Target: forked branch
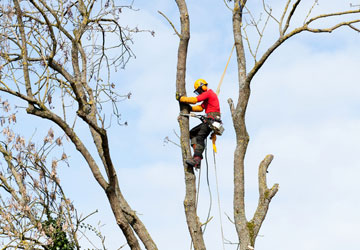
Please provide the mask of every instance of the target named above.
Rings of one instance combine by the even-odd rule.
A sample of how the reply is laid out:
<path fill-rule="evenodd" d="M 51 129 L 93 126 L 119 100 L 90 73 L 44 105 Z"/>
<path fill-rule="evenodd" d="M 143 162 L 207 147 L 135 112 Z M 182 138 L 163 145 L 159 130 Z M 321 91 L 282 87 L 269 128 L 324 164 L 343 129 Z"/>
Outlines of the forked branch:
<path fill-rule="evenodd" d="M 285 25 L 283 29 L 282 28 L 281 36 L 283 36 L 286 32 L 290 24 L 290 22 L 297 8 L 301 1 L 302 0 L 297 0 L 294 4 L 290 12 Z"/>
<path fill-rule="evenodd" d="M 261 163 L 260 163 L 258 172 L 259 196 L 258 205 L 255 213 L 253 218 L 247 223 L 247 227 L 249 231 L 250 241 L 252 248 L 255 244 L 255 240 L 258 234 L 262 224 L 265 219 L 270 203 L 272 199 L 278 191 L 279 185 L 275 183 L 270 190 L 267 186 L 267 182 L 266 178 L 267 170 L 270 164 L 273 159 L 273 155 L 267 155 Z"/>
<path fill-rule="evenodd" d="M 284 34 L 288 26 L 285 26 L 283 34 L 279 37 L 277 41 L 265 52 L 258 62 L 256 62 L 251 71 L 247 75 L 247 81 L 250 82 L 259 69 L 260 69 L 271 54 L 283 43 L 290 38 L 304 31 L 315 33 L 330 33 L 337 29 L 341 27 L 346 26 L 354 30 L 358 31 L 360 30 L 353 25 L 359 23 L 360 23 L 360 19 L 356 19 L 354 20 L 341 22 L 330 27 L 326 28 L 311 28 L 308 26 L 317 20 L 338 16 L 343 16 L 360 13 L 360 8 L 359 10 L 355 10 L 339 12 L 320 15 L 312 18 L 308 21 L 302 26 L 294 29 L 290 33 Z M 287 23 L 290 23 L 291 18 L 288 18 Z M 292 10 L 295 11 L 295 5 Z"/>

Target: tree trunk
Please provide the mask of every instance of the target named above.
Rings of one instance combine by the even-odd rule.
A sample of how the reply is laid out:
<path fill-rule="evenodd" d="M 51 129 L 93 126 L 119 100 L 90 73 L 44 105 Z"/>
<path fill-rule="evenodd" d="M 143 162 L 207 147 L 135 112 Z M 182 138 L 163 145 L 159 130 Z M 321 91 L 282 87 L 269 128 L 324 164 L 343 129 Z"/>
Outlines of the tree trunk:
<path fill-rule="evenodd" d="M 186 159 L 191 157 L 191 153 L 189 141 L 189 118 L 184 116 L 179 116 L 180 135 L 182 154 L 185 176 L 186 193 L 184 203 L 186 218 L 188 227 L 195 250 L 206 250 L 200 222 L 196 212 L 196 184 L 194 170 L 185 163 Z M 176 0 L 180 12 L 181 28 L 180 41 L 178 51 L 177 76 L 176 77 L 176 91 L 181 95 L 186 95 L 185 81 L 186 69 L 186 63 L 188 44 L 190 37 L 190 30 L 189 17 L 185 0 Z M 180 113 L 187 114 L 190 112 L 186 109 L 186 105 L 180 104 Z"/>
<path fill-rule="evenodd" d="M 243 246 L 248 246 L 249 240 L 249 233 L 247 229 L 247 223 L 245 211 L 245 203 L 244 196 L 245 198 L 244 173 L 244 161 L 249 139 L 248 133 L 246 129 L 245 118 L 245 114 L 250 94 L 250 86 L 248 82 L 246 82 L 246 63 L 241 31 L 242 21 L 242 9 L 240 1 L 236 1 L 233 13 L 233 30 L 237 59 L 238 70 L 239 90 L 239 95 L 236 107 L 236 110 L 231 100 L 230 105 L 233 122 L 236 135 L 236 147 L 234 155 L 234 217 L 235 225 L 239 238 L 241 250 L 244 250 Z"/>
<path fill-rule="evenodd" d="M 111 208 L 115 217 L 116 221 L 116 222 L 121 229 L 127 241 L 127 242 L 132 250 L 141 250 L 140 246 L 136 237 L 133 231 L 123 213 L 122 209 L 121 209 L 119 200 L 117 194 L 116 196 L 116 191 L 113 187 L 109 186 L 109 187 L 106 191 L 107 196 L 111 206 Z"/>
<path fill-rule="evenodd" d="M 242 32 L 242 11 L 247 1 L 236 0 L 233 12 L 233 32 L 237 56 L 239 92 L 236 108 L 234 106 L 233 101 L 229 99 L 230 106 L 236 137 L 236 147 L 234 155 L 234 219 L 240 245 L 240 250 L 250 250 L 254 248 L 256 238 L 266 215 L 271 199 L 276 193 L 278 189 L 277 183 L 272 189 L 268 189 L 266 185 L 266 175 L 267 169 L 273 157 L 272 155 L 267 155 L 259 167 L 259 199 L 258 206 L 253 218 L 248 222 L 245 211 L 245 177 L 244 179 L 245 166 L 244 162 L 249 140 L 249 136 L 246 128 L 245 117 L 247 107 L 250 95 L 250 82 L 252 78 L 247 75 L 245 55 Z"/>

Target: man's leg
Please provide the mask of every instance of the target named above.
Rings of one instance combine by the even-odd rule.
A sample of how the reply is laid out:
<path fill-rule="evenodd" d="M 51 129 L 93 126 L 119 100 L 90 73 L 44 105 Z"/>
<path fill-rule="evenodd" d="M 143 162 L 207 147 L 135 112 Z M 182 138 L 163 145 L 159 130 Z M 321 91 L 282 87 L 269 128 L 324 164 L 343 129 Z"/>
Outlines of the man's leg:
<path fill-rule="evenodd" d="M 210 133 L 211 129 L 206 123 L 202 123 L 197 126 L 193 128 L 195 129 L 192 134 L 190 130 L 190 132 L 191 142 L 194 149 L 194 154 L 193 158 L 187 160 L 186 162 L 191 166 L 199 168 L 200 166 L 201 161 L 203 152 L 205 149 L 205 141 L 207 137 Z M 197 132 L 195 135 L 195 131 Z"/>
<path fill-rule="evenodd" d="M 201 128 L 201 125 L 204 123 L 201 123 L 191 129 L 190 131 L 190 135 L 191 145 L 193 147 L 194 151 L 197 143 L 196 137 L 198 134 Z"/>

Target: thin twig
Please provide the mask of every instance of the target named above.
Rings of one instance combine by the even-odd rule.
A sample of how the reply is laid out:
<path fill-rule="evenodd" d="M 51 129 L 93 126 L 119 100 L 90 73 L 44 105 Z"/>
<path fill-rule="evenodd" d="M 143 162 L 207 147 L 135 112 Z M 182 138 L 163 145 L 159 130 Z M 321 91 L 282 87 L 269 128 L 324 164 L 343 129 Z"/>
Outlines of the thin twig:
<path fill-rule="evenodd" d="M 301 1 L 302 0 L 297 0 L 294 4 L 290 12 L 288 17 L 284 28 L 281 33 L 281 35 L 284 35 L 286 32 L 290 24 L 290 22 L 297 8 Z"/>
<path fill-rule="evenodd" d="M 283 12 L 282 16 L 280 20 L 279 26 L 280 36 L 284 35 L 283 34 L 282 27 L 283 22 L 289 6 L 291 2 L 291 0 L 287 0 L 289 1 L 287 2 Z"/>
<path fill-rule="evenodd" d="M 268 17 L 260 34 L 260 36 L 257 46 L 255 53 L 255 56 L 257 55 L 260 45 L 261 44 L 264 33 L 270 19 L 271 15 L 267 15 L 269 16 Z M 255 58 L 255 63 L 256 61 L 256 57 Z M 271 14 L 271 12 L 269 13 Z"/>
<path fill-rule="evenodd" d="M 304 23 L 305 25 L 306 21 L 315 7 L 316 4 L 318 4 L 318 0 L 315 0 L 314 3 L 310 9 L 306 17 L 305 18 Z"/>
<path fill-rule="evenodd" d="M 162 15 L 169 23 L 172 27 L 179 38 L 181 38 L 181 36 L 179 32 L 177 30 L 174 25 L 166 15 L 160 11 L 157 12 Z"/>
<path fill-rule="evenodd" d="M 232 11 L 234 10 L 227 4 L 226 0 L 224 0 L 224 3 L 229 10 Z"/>
<path fill-rule="evenodd" d="M 235 223 L 226 212 L 225 214 L 229 220 L 232 224 L 236 224 Z"/>
<path fill-rule="evenodd" d="M 176 146 L 177 146 L 181 148 L 181 147 L 182 146 L 177 143 L 171 140 L 170 139 L 168 136 L 164 138 L 164 143 L 168 143 L 169 142 L 175 145 Z"/>
<path fill-rule="evenodd" d="M 276 22 L 279 24 L 280 24 L 279 20 L 278 20 L 271 14 L 272 10 L 268 5 L 269 10 L 270 8 L 270 13 L 267 9 L 265 3 L 265 1 L 263 0 L 263 8 L 264 10 L 268 15 L 270 17 Z"/>
<path fill-rule="evenodd" d="M 211 216 L 206 222 L 202 223 L 201 222 L 201 226 L 203 226 L 209 223 L 213 218 L 213 216 Z"/>

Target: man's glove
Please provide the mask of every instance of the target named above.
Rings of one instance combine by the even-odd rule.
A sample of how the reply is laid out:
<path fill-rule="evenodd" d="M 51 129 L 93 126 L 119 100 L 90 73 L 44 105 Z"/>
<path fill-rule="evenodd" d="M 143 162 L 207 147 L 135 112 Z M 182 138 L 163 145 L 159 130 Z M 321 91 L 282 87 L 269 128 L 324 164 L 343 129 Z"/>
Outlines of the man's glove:
<path fill-rule="evenodd" d="M 183 96 L 177 92 L 176 93 L 176 100 L 180 102 L 180 98 Z"/>

